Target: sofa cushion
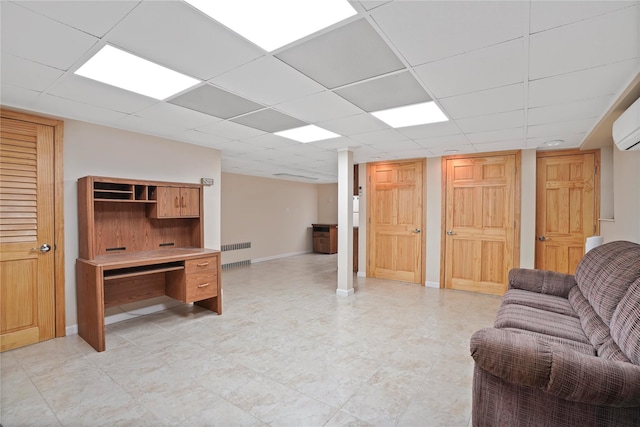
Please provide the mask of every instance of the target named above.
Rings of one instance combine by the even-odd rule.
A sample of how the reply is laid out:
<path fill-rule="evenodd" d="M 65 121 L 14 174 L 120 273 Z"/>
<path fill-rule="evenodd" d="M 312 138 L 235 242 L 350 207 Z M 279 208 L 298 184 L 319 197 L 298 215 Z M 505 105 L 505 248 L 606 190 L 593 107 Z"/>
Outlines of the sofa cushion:
<path fill-rule="evenodd" d="M 574 287 L 569 294 L 569 301 L 573 308 L 579 314 L 580 323 L 585 334 L 593 346 L 597 349 L 611 337 L 609 328 L 595 311 L 581 291 L 579 287 Z"/>
<path fill-rule="evenodd" d="M 606 341 L 598 348 L 597 353 L 598 356 L 605 359 L 631 363 L 630 359 L 625 355 L 613 339 L 613 337 L 608 337 L 610 338 Z"/>
<path fill-rule="evenodd" d="M 502 304 L 517 304 L 540 309 L 574 317 L 579 317 L 572 307 L 567 298 L 537 293 L 519 289 L 510 289 L 505 294 L 502 301 Z"/>
<path fill-rule="evenodd" d="M 640 277 L 630 287 L 627 293 L 620 302 L 611 319 L 611 334 L 615 342 L 628 358 L 634 363 L 640 365 Z"/>
<path fill-rule="evenodd" d="M 577 267 L 575 277 L 577 285 L 601 319 L 608 325 L 618 304 L 626 293 L 630 285 L 640 277 L 640 245 L 631 242 L 621 241 L 616 241 L 595 248 L 586 253 Z"/>
<path fill-rule="evenodd" d="M 495 320 L 494 326 L 501 329 L 510 328 L 520 329 L 543 334 L 567 339 L 587 344 L 591 343 L 584 333 L 579 319 L 577 318 L 535 308 L 517 304 L 501 305 Z"/>

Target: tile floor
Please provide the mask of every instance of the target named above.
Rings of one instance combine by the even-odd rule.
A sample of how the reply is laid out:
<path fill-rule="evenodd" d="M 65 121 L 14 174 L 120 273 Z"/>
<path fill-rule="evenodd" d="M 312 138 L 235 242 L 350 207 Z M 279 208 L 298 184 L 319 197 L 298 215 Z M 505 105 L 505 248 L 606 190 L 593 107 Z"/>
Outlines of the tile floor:
<path fill-rule="evenodd" d="M 335 296 L 336 256 L 308 254 L 223 271 L 224 312 L 222 316 L 187 305 L 107 326 L 107 352 L 97 353 L 76 334 L 0 354 L 0 422 L 4 427 L 33 425 L 44 426 L 310 426 L 469 426 L 473 361 L 469 355 L 469 336 L 477 329 L 491 325 L 500 301 L 497 297 L 421 287 L 417 285 L 374 279 L 354 278 L 356 294 L 347 298 Z"/>

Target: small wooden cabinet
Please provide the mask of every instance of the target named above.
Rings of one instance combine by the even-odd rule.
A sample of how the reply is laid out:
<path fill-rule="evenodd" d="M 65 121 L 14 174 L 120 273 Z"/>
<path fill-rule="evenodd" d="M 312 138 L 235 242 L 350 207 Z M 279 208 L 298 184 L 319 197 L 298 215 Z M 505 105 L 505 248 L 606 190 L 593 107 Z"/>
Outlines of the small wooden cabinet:
<path fill-rule="evenodd" d="M 313 250 L 315 253 L 334 254 L 338 252 L 337 235 L 337 224 L 312 224 L 313 230 Z"/>
<path fill-rule="evenodd" d="M 198 188 L 161 186 L 157 186 L 155 194 L 151 196 L 156 200 L 156 204 L 151 208 L 149 216 L 153 218 L 173 218 L 196 217 L 200 216 L 200 193 Z"/>
<path fill-rule="evenodd" d="M 132 180 L 89 176 L 78 180 L 79 257 L 76 262 L 76 279 L 78 326 L 78 334 L 98 351 L 105 351 L 104 313 L 107 308 L 164 295 L 186 303 L 194 303 L 222 315 L 221 261 L 219 251 L 203 248 L 204 232 L 202 204 L 204 188 L 199 184 L 193 184 Z"/>

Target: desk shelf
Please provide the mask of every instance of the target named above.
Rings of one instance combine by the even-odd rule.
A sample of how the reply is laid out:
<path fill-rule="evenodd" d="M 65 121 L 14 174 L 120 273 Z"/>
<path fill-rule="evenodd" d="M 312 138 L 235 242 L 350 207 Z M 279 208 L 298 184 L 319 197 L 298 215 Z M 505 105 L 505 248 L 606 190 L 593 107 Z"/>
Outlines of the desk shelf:
<path fill-rule="evenodd" d="M 105 273 L 104 278 L 104 282 L 112 280 L 134 277 L 141 276 L 157 273 L 162 273 L 179 270 L 184 270 L 184 265 L 176 265 L 178 266 L 157 267 L 153 266 L 147 267 L 135 267 L 119 270 L 112 270 Z"/>

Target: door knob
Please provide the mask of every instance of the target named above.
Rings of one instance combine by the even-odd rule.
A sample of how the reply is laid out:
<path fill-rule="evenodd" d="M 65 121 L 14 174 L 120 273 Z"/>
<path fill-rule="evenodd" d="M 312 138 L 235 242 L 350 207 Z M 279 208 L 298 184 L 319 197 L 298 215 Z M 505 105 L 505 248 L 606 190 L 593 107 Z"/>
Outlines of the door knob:
<path fill-rule="evenodd" d="M 457 234 L 452 230 L 447 230 L 446 233 L 447 235 L 451 236 Z"/>
<path fill-rule="evenodd" d="M 46 244 L 43 244 L 39 247 L 37 247 L 31 248 L 31 251 L 35 251 L 38 250 L 43 253 L 49 252 L 51 250 L 51 246 L 45 243 Z"/>
<path fill-rule="evenodd" d="M 538 240 L 544 242 L 542 241 L 551 240 L 545 236 L 540 236 L 539 235 Z"/>
<path fill-rule="evenodd" d="M 414 229 L 412 232 L 415 233 L 421 233 L 421 229 L 419 228 Z"/>

